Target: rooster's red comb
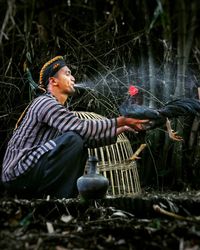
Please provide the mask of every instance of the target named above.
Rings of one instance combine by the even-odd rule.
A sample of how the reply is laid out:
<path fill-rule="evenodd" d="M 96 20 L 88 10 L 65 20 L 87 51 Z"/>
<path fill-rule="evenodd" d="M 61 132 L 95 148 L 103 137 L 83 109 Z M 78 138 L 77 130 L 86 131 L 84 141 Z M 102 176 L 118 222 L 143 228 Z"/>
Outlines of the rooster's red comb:
<path fill-rule="evenodd" d="M 136 87 L 131 85 L 129 88 L 129 89 L 128 93 L 129 91 L 130 96 L 134 96 L 134 95 L 138 94 L 139 91 Z"/>

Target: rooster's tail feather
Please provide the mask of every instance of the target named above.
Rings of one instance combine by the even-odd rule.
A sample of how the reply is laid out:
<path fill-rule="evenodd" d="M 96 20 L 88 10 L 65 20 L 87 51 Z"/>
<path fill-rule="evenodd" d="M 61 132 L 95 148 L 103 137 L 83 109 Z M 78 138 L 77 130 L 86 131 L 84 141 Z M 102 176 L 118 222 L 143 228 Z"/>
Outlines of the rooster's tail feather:
<path fill-rule="evenodd" d="M 178 117 L 178 116 L 195 115 L 200 115 L 200 101 L 196 99 L 188 98 L 184 98 L 182 99 L 177 99 L 167 103 L 163 108 L 159 109 L 159 112 L 163 115 L 169 118 Z"/>

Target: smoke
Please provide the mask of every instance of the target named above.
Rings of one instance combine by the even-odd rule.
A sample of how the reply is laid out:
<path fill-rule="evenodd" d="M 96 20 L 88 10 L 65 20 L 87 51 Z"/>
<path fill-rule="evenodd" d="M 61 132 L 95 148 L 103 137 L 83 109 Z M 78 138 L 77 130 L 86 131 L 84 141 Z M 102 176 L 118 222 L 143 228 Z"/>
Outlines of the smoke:
<path fill-rule="evenodd" d="M 101 102 L 105 104 L 111 108 L 111 113 L 113 108 L 116 110 L 123 101 L 127 98 L 129 86 L 132 85 L 136 86 L 140 91 L 142 104 L 148 106 L 151 99 L 154 99 L 157 107 L 161 107 L 167 102 L 177 98 L 174 94 L 176 83 L 176 67 L 171 69 L 170 77 L 166 78 L 166 77 L 161 66 L 155 66 L 155 76 L 150 76 L 149 74 L 148 67 L 143 64 L 137 67 L 130 65 L 125 66 L 116 68 L 103 73 L 95 71 L 92 79 L 86 79 L 75 84 L 75 88 L 83 91 L 89 95 L 88 99 L 92 98 L 96 98 L 96 102 Z M 198 82 L 194 72 L 188 70 L 187 74 L 185 78 L 185 97 L 196 98 L 197 96 L 197 86 L 196 82 Z M 150 77 L 153 77 L 154 88 L 150 90 Z"/>

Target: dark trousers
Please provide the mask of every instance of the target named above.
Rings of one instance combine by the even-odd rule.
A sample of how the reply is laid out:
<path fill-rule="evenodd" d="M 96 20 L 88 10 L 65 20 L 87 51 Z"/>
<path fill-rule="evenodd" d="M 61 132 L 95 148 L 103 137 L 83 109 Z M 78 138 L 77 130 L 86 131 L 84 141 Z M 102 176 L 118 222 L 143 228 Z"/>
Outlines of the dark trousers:
<path fill-rule="evenodd" d="M 48 194 L 52 198 L 72 198 L 77 196 L 78 192 L 76 184 L 77 179 L 84 173 L 85 166 L 88 156 L 88 152 L 86 147 L 84 147 L 84 140 L 77 134 L 73 132 L 68 132 L 54 139 L 57 146 L 52 150 L 46 153 L 40 158 L 38 162 L 31 170 L 19 177 L 17 179 L 6 184 L 6 188 L 11 195 L 16 195 L 20 198 L 45 198 Z"/>

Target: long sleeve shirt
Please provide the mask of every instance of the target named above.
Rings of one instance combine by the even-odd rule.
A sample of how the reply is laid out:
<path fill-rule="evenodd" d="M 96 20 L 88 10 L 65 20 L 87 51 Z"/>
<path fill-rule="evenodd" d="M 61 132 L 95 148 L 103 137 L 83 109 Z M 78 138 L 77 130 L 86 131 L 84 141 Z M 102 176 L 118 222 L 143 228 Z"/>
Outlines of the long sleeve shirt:
<path fill-rule="evenodd" d="M 53 139 L 62 134 L 68 131 L 73 131 L 79 134 L 84 139 L 86 147 L 92 148 L 112 144 L 116 142 L 117 138 L 116 133 L 117 123 L 115 118 L 111 119 L 95 120 L 86 120 L 78 118 L 74 113 L 69 111 L 69 109 L 59 103 L 51 94 L 47 93 L 35 99 L 30 106 L 27 111 L 18 128 L 14 132 L 8 144 L 3 162 L 2 175 L 2 181 L 7 182 L 13 180 L 31 168 L 33 168 L 43 154 L 56 147 L 56 143 Z"/>

